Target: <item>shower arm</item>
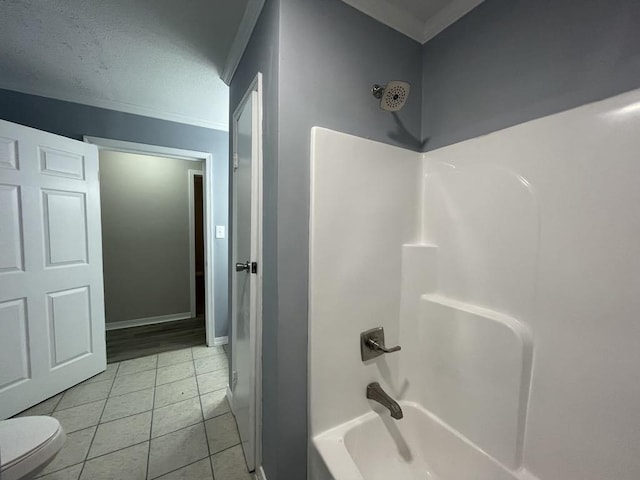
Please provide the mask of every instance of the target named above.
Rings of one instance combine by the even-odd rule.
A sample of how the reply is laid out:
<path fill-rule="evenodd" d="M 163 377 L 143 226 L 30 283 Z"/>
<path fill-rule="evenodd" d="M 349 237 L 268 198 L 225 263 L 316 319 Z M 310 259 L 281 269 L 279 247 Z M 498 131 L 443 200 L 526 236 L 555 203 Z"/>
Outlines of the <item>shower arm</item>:
<path fill-rule="evenodd" d="M 374 84 L 371 89 L 371 92 L 373 96 L 377 99 L 381 99 L 384 93 L 385 87 L 387 86 L 376 84 Z"/>

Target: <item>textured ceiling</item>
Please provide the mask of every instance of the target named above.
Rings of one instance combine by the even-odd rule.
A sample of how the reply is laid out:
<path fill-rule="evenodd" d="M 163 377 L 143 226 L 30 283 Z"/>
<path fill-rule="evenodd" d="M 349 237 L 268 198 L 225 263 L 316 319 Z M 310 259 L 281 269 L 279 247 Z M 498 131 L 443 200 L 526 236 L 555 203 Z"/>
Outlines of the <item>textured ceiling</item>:
<path fill-rule="evenodd" d="M 4 88 L 209 127 L 226 129 L 228 125 L 228 88 L 219 77 L 247 4 L 245 0 L 0 0 L 0 88 Z"/>

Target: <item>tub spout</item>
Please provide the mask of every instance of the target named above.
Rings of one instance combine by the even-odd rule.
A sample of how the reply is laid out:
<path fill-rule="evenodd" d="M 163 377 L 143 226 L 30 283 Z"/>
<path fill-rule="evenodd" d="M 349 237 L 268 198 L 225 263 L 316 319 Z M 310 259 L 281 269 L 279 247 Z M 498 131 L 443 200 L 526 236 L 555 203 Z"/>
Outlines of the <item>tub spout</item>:
<path fill-rule="evenodd" d="M 392 418 L 397 419 L 403 419 L 403 413 L 400 405 L 387 394 L 384 391 L 378 382 L 373 382 L 367 385 L 366 393 L 366 397 L 379 403 L 389 410 Z"/>

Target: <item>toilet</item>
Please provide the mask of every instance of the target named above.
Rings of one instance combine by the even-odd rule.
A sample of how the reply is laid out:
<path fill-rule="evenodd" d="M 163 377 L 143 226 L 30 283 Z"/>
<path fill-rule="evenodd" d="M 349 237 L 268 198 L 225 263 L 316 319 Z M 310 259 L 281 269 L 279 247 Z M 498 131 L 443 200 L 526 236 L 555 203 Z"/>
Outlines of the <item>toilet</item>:
<path fill-rule="evenodd" d="M 53 460 L 62 447 L 65 441 L 65 433 L 58 420 L 47 416 L 29 416 L 16 418 L 0 421 L 0 480 L 19 480 L 32 478 L 49 463 Z"/>

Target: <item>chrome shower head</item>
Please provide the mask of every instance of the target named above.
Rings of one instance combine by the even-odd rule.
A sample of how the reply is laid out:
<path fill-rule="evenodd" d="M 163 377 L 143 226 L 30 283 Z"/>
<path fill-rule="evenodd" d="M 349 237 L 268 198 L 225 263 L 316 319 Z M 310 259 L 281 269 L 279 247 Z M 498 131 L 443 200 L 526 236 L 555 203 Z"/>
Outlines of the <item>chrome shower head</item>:
<path fill-rule="evenodd" d="M 394 112 L 402 109 L 410 93 L 410 84 L 403 81 L 391 81 L 386 85 L 382 86 L 377 84 L 373 85 L 371 91 L 374 97 L 380 100 L 380 108 L 384 110 Z"/>

